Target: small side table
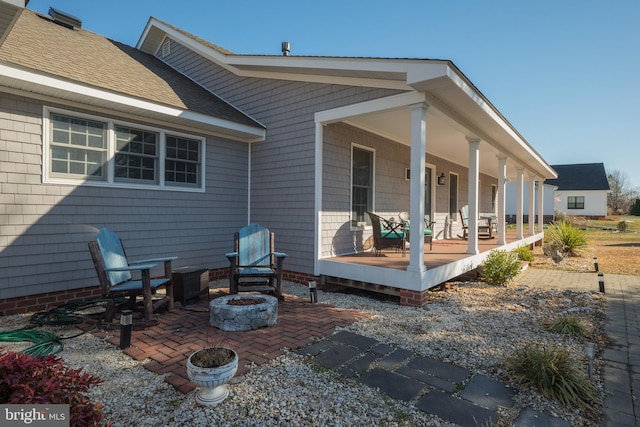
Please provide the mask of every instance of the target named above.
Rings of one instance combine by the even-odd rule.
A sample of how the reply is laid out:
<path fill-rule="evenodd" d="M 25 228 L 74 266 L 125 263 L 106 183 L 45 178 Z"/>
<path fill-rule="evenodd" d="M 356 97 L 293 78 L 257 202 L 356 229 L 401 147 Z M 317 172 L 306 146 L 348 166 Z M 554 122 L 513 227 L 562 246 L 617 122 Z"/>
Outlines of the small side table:
<path fill-rule="evenodd" d="M 204 293 L 208 294 L 209 286 L 209 279 L 208 268 L 189 266 L 177 268 L 172 270 L 172 275 L 174 299 L 176 301 L 180 301 L 185 307 L 190 300 L 194 300 Z"/>

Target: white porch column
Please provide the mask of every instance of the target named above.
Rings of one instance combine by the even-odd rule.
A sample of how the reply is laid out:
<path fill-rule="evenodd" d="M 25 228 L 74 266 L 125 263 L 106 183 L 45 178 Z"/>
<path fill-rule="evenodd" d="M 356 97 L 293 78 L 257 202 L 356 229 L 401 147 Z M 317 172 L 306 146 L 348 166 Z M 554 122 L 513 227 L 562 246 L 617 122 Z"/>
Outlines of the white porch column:
<path fill-rule="evenodd" d="M 538 210 L 538 233 L 544 232 L 544 211 L 543 207 L 544 193 L 543 195 L 544 189 L 544 180 L 540 179 L 538 182 L 538 206 L 537 204 Z"/>
<path fill-rule="evenodd" d="M 516 213 L 516 238 L 519 240 L 523 239 L 523 193 L 524 173 L 524 169 L 518 166 L 517 171 L 517 190 Z"/>
<path fill-rule="evenodd" d="M 498 223 L 498 236 L 497 245 L 506 245 L 506 167 L 507 160 L 506 156 L 500 155 L 498 157 L 498 190 L 497 213 L 496 212 Z"/>
<path fill-rule="evenodd" d="M 535 235 L 535 190 L 536 178 L 534 175 L 530 175 L 529 186 L 529 199 L 528 220 L 529 236 Z"/>
<path fill-rule="evenodd" d="M 411 221 L 410 246 L 410 258 L 407 270 L 421 273 L 426 270 L 424 262 L 424 220 L 424 204 L 426 153 L 426 115 L 428 107 L 427 103 L 420 103 L 411 106 L 411 136 L 410 163 L 411 167 L 410 182 L 410 217 Z"/>
<path fill-rule="evenodd" d="M 469 145 L 469 173 L 468 180 L 469 184 L 468 189 L 468 245 L 467 254 L 479 254 L 478 241 L 478 235 L 479 183 L 479 149 L 480 139 L 476 138 L 467 138 Z"/>

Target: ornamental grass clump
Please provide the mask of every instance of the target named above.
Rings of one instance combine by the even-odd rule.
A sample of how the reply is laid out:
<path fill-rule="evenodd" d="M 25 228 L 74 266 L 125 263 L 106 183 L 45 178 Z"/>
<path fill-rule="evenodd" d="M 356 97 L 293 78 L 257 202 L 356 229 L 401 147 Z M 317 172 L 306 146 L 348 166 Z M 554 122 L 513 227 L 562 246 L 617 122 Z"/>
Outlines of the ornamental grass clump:
<path fill-rule="evenodd" d="M 511 280 L 517 276 L 521 269 L 521 262 L 517 254 L 512 252 L 507 252 L 499 250 L 492 250 L 485 260 L 481 271 L 481 275 L 488 284 L 493 285 L 506 286 Z"/>
<path fill-rule="evenodd" d="M 587 331 L 587 327 L 583 321 L 576 315 L 572 313 L 568 313 L 552 320 L 552 321 L 545 325 L 546 329 L 552 332 L 568 335 L 581 338 L 585 336 Z"/>
<path fill-rule="evenodd" d="M 545 234 L 545 242 L 549 245 L 558 249 L 563 254 L 577 255 L 579 251 L 587 246 L 586 239 L 582 230 L 574 225 L 570 221 L 564 220 L 553 222 Z"/>
<path fill-rule="evenodd" d="M 519 385 L 536 388 L 546 398 L 558 401 L 566 407 L 576 407 L 589 411 L 594 410 L 593 406 L 601 403 L 598 391 L 588 378 L 586 374 L 580 370 L 571 354 L 565 349 L 560 347 L 542 348 L 535 345 L 527 345 L 518 350 L 515 355 L 507 359 L 505 363 L 509 373 Z"/>

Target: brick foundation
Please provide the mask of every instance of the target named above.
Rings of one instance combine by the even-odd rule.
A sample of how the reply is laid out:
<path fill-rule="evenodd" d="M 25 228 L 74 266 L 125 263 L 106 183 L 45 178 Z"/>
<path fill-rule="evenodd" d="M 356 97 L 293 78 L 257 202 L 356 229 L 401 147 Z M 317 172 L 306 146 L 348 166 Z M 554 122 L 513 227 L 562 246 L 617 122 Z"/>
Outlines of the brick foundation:
<path fill-rule="evenodd" d="M 428 291 L 415 291 L 411 290 L 401 289 L 400 294 L 400 304 L 404 306 L 415 306 L 420 307 L 426 305 L 428 302 Z"/>
<path fill-rule="evenodd" d="M 102 295 L 100 286 L 98 286 L 84 288 L 25 296 L 0 300 L 0 316 L 4 316 L 25 313 L 45 311 L 53 307 L 59 306 L 71 302 L 94 297 L 98 297 Z M 282 279 L 301 284 L 307 285 L 310 280 L 320 280 L 315 276 L 308 274 L 284 270 Z M 229 268 L 209 269 L 209 281 L 228 279 L 229 275 Z"/>
<path fill-rule="evenodd" d="M 0 300 L 0 316 L 10 315 L 44 311 L 57 306 L 74 301 L 101 296 L 101 289 L 98 285 L 94 287 L 90 287 L 64 291 L 54 292 L 11 298 Z"/>

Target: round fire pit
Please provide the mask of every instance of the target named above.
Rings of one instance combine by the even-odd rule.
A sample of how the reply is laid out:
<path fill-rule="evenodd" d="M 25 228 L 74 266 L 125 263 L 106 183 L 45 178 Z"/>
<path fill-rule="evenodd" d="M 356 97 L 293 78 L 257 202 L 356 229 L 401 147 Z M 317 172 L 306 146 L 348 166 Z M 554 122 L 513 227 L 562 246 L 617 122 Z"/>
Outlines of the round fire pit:
<path fill-rule="evenodd" d="M 257 295 L 253 294 L 237 295 L 238 294 L 220 297 L 215 299 L 210 302 L 210 325 L 218 328 L 224 331 L 245 331 L 275 325 L 277 318 L 277 298 L 269 295 Z"/>

